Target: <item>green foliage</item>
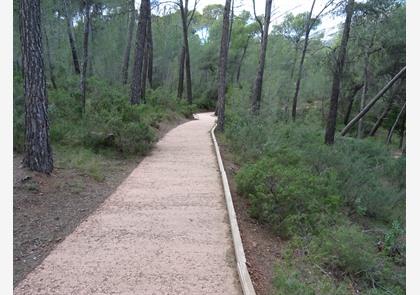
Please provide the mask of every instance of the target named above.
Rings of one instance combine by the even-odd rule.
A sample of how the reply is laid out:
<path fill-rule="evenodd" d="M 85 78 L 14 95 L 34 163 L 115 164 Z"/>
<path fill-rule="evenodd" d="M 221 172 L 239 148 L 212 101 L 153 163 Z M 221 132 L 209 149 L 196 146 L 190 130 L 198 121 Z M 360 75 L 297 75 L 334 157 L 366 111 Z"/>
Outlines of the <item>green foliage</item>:
<path fill-rule="evenodd" d="M 237 175 L 238 192 L 248 197 L 250 201 L 250 212 L 253 217 L 270 224 L 277 233 L 284 237 L 289 237 L 296 234 L 304 236 L 316 232 L 333 221 L 337 210 L 340 204 L 340 198 L 337 194 L 337 189 L 334 185 L 336 176 L 332 173 L 326 173 L 322 175 L 313 174 L 310 170 L 298 165 L 294 167 L 297 157 L 291 152 L 284 150 L 281 157 L 265 157 L 255 163 L 243 167 Z"/>

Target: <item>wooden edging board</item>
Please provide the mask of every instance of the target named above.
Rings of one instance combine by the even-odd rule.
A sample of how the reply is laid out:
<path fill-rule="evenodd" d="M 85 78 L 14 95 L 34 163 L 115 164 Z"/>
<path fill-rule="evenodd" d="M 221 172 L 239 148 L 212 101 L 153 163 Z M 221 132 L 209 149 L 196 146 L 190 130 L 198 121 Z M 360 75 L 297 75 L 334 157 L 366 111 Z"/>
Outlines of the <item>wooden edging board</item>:
<path fill-rule="evenodd" d="M 217 123 L 211 130 L 211 134 L 221 175 L 226 203 L 228 211 L 229 218 L 235 253 L 237 265 L 238 273 L 242 289 L 244 295 L 256 295 L 246 264 L 246 259 L 241 238 L 234 208 L 229 186 L 227 176 L 225 171 L 218 144 L 215 136 L 214 131 L 217 125 Z"/>

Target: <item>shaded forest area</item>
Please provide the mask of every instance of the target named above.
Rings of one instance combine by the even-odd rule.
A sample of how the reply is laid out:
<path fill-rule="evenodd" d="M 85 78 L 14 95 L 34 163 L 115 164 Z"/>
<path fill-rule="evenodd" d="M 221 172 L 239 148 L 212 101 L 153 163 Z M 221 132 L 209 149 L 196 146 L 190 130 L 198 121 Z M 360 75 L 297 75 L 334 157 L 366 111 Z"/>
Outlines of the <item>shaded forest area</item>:
<path fill-rule="evenodd" d="M 14 3 L 14 151 L 23 154 L 25 167 L 50 174 L 56 157 L 84 155 L 82 161 L 73 161 L 73 166 L 95 176 L 98 168 L 85 166 L 106 157 L 146 154 L 151 148 L 160 122 L 182 116 L 189 117 L 197 110 L 216 110 L 218 121 L 217 135 L 233 156 L 233 160 L 239 169 L 234 179 L 240 196 L 247 200 L 249 216 L 266 225 L 282 240 L 282 258 L 277 263 L 272 287 L 280 294 L 405 294 L 405 65 L 405 0 L 317 0 L 307 1 L 307 12 L 277 11 L 275 1 L 266 0 L 264 15 L 251 11 L 241 10 L 240 0 L 226 0 L 225 5 L 212 4 L 198 11 L 196 1 L 139 1 L 139 6 L 132 0 L 35 1 L 23 0 Z M 323 20 L 327 16 L 343 17 L 344 22 L 336 33 L 331 34 L 321 29 Z"/>

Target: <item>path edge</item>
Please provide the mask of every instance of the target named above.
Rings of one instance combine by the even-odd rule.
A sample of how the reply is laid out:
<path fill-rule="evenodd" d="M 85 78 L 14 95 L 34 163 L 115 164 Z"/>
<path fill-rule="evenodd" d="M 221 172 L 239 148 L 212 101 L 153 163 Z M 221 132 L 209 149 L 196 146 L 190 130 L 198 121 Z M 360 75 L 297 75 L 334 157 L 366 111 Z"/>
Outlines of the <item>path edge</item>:
<path fill-rule="evenodd" d="M 238 273 L 242 289 L 244 295 L 256 295 L 248 270 L 246 263 L 246 259 L 240 234 L 235 211 L 227 177 L 224 167 L 219 148 L 214 132 L 214 131 L 217 126 L 217 122 L 211 130 L 211 135 L 216 154 L 218 164 L 223 185 L 224 192 L 228 213 L 233 241 L 237 266 Z"/>

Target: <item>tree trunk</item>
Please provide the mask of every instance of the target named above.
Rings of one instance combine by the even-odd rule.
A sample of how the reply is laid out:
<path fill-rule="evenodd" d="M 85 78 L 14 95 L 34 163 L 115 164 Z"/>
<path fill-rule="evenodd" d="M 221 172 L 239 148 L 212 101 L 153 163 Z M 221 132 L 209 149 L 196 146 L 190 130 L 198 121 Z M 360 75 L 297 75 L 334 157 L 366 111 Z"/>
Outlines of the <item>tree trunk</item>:
<path fill-rule="evenodd" d="M 369 133 L 369 136 L 374 136 L 381 125 L 383 121 L 386 117 L 391 109 L 393 100 L 391 99 L 390 101 L 378 119 L 373 127 Z"/>
<path fill-rule="evenodd" d="M 261 44 L 258 69 L 256 77 L 254 83 L 252 94 L 252 100 L 251 111 L 253 114 L 257 114 L 259 112 L 261 103 L 262 89 L 264 71 L 265 63 L 266 51 L 268 40 L 269 25 L 271 16 L 271 12 L 272 0 L 266 0 L 265 11 L 265 16 L 264 25 Z"/>
<path fill-rule="evenodd" d="M 140 94 L 140 98 L 143 103 L 145 103 L 145 95 L 147 84 L 148 64 L 148 53 L 149 49 L 146 41 L 145 49 L 143 59 L 142 74 L 141 81 Z M 146 29 L 146 40 L 147 38 L 147 27 Z"/>
<path fill-rule="evenodd" d="M 30 169 L 36 171 L 49 174 L 53 169 L 53 159 L 49 136 L 48 107 L 46 85 L 42 52 L 41 18 L 40 7 L 40 0 L 21 0 L 20 5 L 21 41 L 24 84 L 25 110 L 25 148 L 23 164 Z"/>
<path fill-rule="evenodd" d="M 93 18 L 92 20 L 93 15 L 92 13 L 89 17 L 90 21 L 89 22 L 89 44 L 90 44 L 88 48 L 88 67 L 87 74 L 89 77 L 93 76 Z"/>
<path fill-rule="evenodd" d="M 183 32 L 183 37 L 185 52 L 185 66 L 186 78 L 187 96 L 187 100 L 189 104 L 192 104 L 192 83 L 191 74 L 190 57 L 189 50 L 188 35 L 187 14 L 187 7 L 184 8 L 183 2 L 184 1 L 180 0 L 180 8 L 182 24 Z"/>
<path fill-rule="evenodd" d="M 230 48 L 231 40 L 232 30 L 233 26 L 234 14 L 234 0 L 231 0 L 230 16 L 229 25 L 228 42 L 228 49 Z"/>
<path fill-rule="evenodd" d="M 152 30 L 151 15 L 150 6 L 149 9 L 148 18 L 147 35 L 146 33 L 147 45 L 148 54 L 147 56 L 148 64 L 147 66 L 148 70 L 147 75 L 150 87 L 153 88 L 152 83 L 153 85 L 153 45 Z"/>
<path fill-rule="evenodd" d="M 245 44 L 245 46 L 242 53 L 238 66 L 236 77 L 236 82 L 239 83 L 240 75 L 241 71 L 241 67 L 246 54 L 246 53 L 251 36 L 248 36 L 247 40 Z"/>
<path fill-rule="evenodd" d="M 309 35 L 311 28 L 311 19 L 313 10 L 316 0 L 313 0 L 311 8 L 308 17 L 306 25 L 305 35 L 304 46 L 302 52 L 302 54 L 299 66 L 298 75 L 296 83 L 294 97 L 293 96 L 292 115 L 292 120 L 295 121 L 296 117 L 297 101 L 300 89 L 300 86 L 302 75 L 304 61 L 308 45 L 309 39 Z"/>
<path fill-rule="evenodd" d="M 130 100 L 131 104 L 138 104 L 141 102 L 140 98 L 142 89 L 141 85 L 142 75 L 143 63 L 145 52 L 146 30 L 147 22 L 147 18 L 150 5 L 150 0 L 142 0 L 140 7 L 140 18 L 138 24 L 136 40 L 136 47 L 134 65 L 132 75 L 131 92 L 131 96 Z"/>
<path fill-rule="evenodd" d="M 330 145 L 334 143 L 336 124 L 338 105 L 338 100 L 340 92 L 340 84 L 345 62 L 347 45 L 349 37 L 351 21 L 353 15 L 354 7 L 354 0 L 348 0 L 346 8 L 346 18 L 341 42 L 339 52 L 336 68 L 334 72 L 333 79 L 332 89 L 330 101 L 330 107 L 328 116 L 326 129 L 325 136 L 325 144 Z"/>
<path fill-rule="evenodd" d="M 400 72 L 395 75 L 392 80 L 387 83 L 376 95 L 365 107 L 362 111 L 345 126 L 341 132 L 341 135 L 344 136 L 354 124 L 368 112 L 373 106 L 386 92 L 405 72 L 406 70 L 406 66 L 404 66 L 404 68 L 400 70 Z"/>
<path fill-rule="evenodd" d="M 217 114 L 218 118 L 217 127 L 218 130 L 224 132 L 224 121 L 226 85 L 226 72 L 228 55 L 229 43 L 229 12 L 231 5 L 231 0 L 226 0 L 224 9 L 223 20 L 222 32 L 220 49 L 219 60 L 219 70 L 218 93 Z"/>
<path fill-rule="evenodd" d="M 354 101 L 354 99 L 359 90 L 362 89 L 363 85 L 364 84 L 358 84 L 354 86 L 352 90 L 353 90 L 346 100 L 349 102 L 347 110 L 343 120 L 344 124 L 347 124 L 349 120 L 351 114 L 352 108 Z"/>
<path fill-rule="evenodd" d="M 82 69 L 80 79 L 81 104 L 81 109 L 82 115 L 85 111 L 86 99 L 86 78 L 88 62 L 89 57 L 88 52 L 89 38 L 90 16 L 90 9 L 91 5 L 90 0 L 85 0 L 83 1 L 84 5 L 84 29 L 83 52 L 83 58 Z"/>
<path fill-rule="evenodd" d="M 366 96 L 368 87 L 368 77 L 369 57 L 369 49 L 366 49 L 365 55 L 364 66 L 364 80 L 361 98 L 360 103 L 360 111 L 362 111 L 365 105 Z M 363 119 L 361 118 L 358 123 L 358 129 L 357 136 L 358 138 L 362 138 L 363 134 Z"/>
<path fill-rule="evenodd" d="M 54 72 L 54 65 L 52 64 L 50 51 L 48 38 L 47 33 L 45 27 L 44 28 L 44 32 L 46 48 L 46 52 L 49 69 L 51 83 L 54 89 L 57 89 Z"/>
<path fill-rule="evenodd" d="M 178 89 L 177 96 L 180 100 L 182 98 L 184 86 L 184 75 L 185 57 L 185 49 L 184 45 L 182 45 L 179 58 L 179 63 L 178 82 Z"/>
<path fill-rule="evenodd" d="M 64 0 L 63 2 L 64 6 L 64 12 L 66 20 L 67 28 L 67 32 L 69 40 L 70 46 L 74 68 L 75 73 L 80 76 L 80 67 L 76 48 L 75 43 L 73 32 L 72 27 L 73 29 L 72 21 L 70 18 L 68 10 L 68 0 Z"/>
<path fill-rule="evenodd" d="M 129 9 L 131 10 L 129 23 L 128 28 L 127 42 L 124 54 L 122 72 L 122 82 L 123 84 L 127 84 L 128 76 L 129 62 L 131 53 L 132 41 L 133 34 L 135 23 L 136 17 L 135 0 L 130 0 L 130 4 Z"/>
<path fill-rule="evenodd" d="M 393 133 L 398 122 L 401 116 L 405 109 L 406 105 L 406 103 L 405 102 L 399 113 L 396 119 L 389 132 L 386 140 L 386 144 L 389 144 L 391 141 Z"/>

